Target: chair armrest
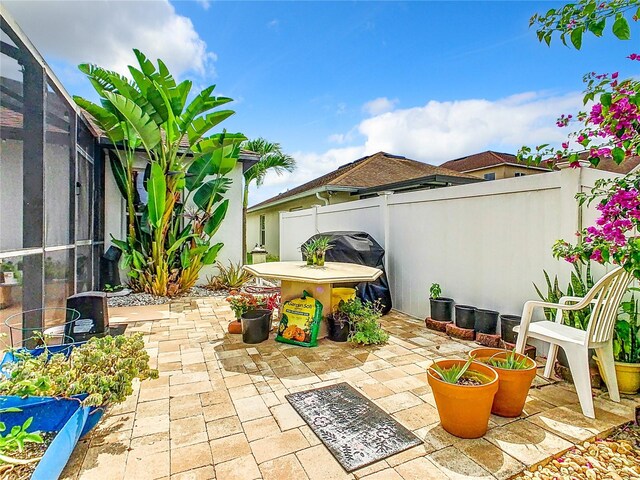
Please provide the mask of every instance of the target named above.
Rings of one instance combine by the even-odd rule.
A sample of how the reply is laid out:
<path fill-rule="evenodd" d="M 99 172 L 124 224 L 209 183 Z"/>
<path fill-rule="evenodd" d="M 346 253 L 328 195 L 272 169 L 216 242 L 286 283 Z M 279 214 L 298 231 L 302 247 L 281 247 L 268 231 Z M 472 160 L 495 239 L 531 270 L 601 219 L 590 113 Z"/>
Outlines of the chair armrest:
<path fill-rule="evenodd" d="M 564 296 L 560 298 L 559 303 L 562 304 L 566 304 L 566 302 L 571 302 L 580 303 L 583 299 L 584 301 L 584 297 L 568 296 Z M 594 299 L 589 303 L 595 304 L 597 300 L 598 299 Z"/>

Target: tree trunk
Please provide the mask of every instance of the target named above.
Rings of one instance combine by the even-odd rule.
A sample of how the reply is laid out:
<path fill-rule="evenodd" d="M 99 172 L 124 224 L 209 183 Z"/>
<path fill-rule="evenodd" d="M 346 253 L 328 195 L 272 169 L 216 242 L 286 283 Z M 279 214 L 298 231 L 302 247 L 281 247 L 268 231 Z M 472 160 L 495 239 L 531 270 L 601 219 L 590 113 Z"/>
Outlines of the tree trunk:
<path fill-rule="evenodd" d="M 246 227 L 247 219 L 248 196 L 249 194 L 249 184 L 245 181 L 243 196 L 242 221 L 242 257 L 241 261 L 242 265 L 246 264 L 247 254 L 247 250 L 246 246 L 247 242 L 247 225 Z"/>

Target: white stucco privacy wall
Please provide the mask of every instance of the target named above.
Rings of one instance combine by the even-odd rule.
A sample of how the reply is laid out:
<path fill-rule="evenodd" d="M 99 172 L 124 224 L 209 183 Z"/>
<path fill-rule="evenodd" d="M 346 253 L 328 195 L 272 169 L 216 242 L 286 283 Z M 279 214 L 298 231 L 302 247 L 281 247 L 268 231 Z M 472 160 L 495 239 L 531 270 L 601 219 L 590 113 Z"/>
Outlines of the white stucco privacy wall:
<path fill-rule="evenodd" d="M 546 291 L 543 268 L 552 275 L 558 274 L 562 287 L 566 286 L 572 268 L 568 263 L 554 259 L 551 254 L 551 246 L 559 238 L 572 240 L 580 227 L 593 221 L 596 213 L 594 207 L 579 209 L 574 194 L 592 187 L 596 178 L 615 176 L 609 173 L 585 169 L 567 169 L 563 171 L 459 186 L 389 195 L 337 205 L 281 214 L 281 260 L 300 259 L 299 245 L 314 233 L 336 230 L 362 230 L 371 234 L 386 250 L 387 269 L 394 305 L 397 310 L 422 318 L 429 314 L 428 287 L 435 282 L 443 287 L 443 296 L 452 297 L 457 303 L 497 310 L 504 314 L 520 314 L 525 300 L 536 299 L 533 281 Z M 605 270 L 595 270 L 594 275 L 598 278 Z"/>
<path fill-rule="evenodd" d="M 242 163 L 238 162 L 235 168 L 228 176 L 232 181 L 232 185 L 224 197 L 230 200 L 227 213 L 222 225 L 212 240 L 212 244 L 220 242 L 225 244 L 218 256 L 218 260 L 224 264 L 241 262 L 242 254 Z M 125 202 L 117 187 L 109 161 L 105 161 L 105 249 L 111 245 L 111 238 L 122 239 L 126 237 L 126 207 Z M 215 266 L 207 266 L 201 270 L 198 284 L 207 283 L 207 277 L 217 273 Z M 137 168 L 143 169 L 145 164 L 142 156 L 136 164 Z M 121 279 L 126 279 L 126 273 L 121 271 Z"/>

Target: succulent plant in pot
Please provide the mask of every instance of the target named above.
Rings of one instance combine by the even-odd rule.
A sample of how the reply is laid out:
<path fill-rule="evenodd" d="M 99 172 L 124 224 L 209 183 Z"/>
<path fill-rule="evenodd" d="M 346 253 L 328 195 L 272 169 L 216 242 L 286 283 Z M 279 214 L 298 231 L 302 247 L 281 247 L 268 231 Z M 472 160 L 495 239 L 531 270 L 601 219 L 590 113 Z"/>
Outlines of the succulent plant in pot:
<path fill-rule="evenodd" d="M 486 433 L 494 397 L 498 389 L 498 373 L 488 365 L 476 362 L 471 356 L 468 360 L 438 360 L 427 369 L 427 378 L 433 392 L 442 427 L 451 434 L 462 438 L 479 438 Z"/>
<path fill-rule="evenodd" d="M 480 362 L 490 366 L 497 372 L 499 379 L 499 387 L 492 405 L 491 412 L 502 417 L 516 417 L 521 414 L 532 382 L 536 375 L 536 365 L 535 361 L 524 355 L 506 350 L 493 348 L 478 348 L 471 351 L 470 355 Z"/>
<path fill-rule="evenodd" d="M 452 313 L 454 301 L 450 298 L 442 297 L 442 291 L 441 286 L 437 283 L 433 283 L 430 288 L 430 298 L 431 318 L 434 320 L 444 322 L 448 322 L 452 321 Z"/>

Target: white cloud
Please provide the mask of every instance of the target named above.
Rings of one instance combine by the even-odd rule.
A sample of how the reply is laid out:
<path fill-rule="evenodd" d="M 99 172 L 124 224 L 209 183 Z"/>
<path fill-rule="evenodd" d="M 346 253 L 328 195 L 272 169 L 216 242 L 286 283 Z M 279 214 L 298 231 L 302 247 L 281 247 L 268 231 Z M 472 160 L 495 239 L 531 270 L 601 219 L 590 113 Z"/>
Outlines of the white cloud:
<path fill-rule="evenodd" d="M 555 119 L 562 113 L 573 111 L 581 106 L 581 97 L 578 93 L 558 96 L 530 92 L 511 96 L 494 101 L 479 99 L 443 102 L 431 101 L 423 106 L 389 112 L 366 119 L 359 124 L 358 129 L 365 139 L 364 147 L 367 153 L 385 151 L 436 164 L 465 155 L 489 149 L 499 149 L 514 153 L 522 144 L 534 145 L 538 143 L 560 142 L 567 132 L 555 127 Z"/>
<path fill-rule="evenodd" d="M 386 97 L 380 97 L 365 103 L 362 108 L 364 112 L 368 114 L 373 116 L 388 112 L 393 110 L 399 99 L 390 99 Z"/>
<path fill-rule="evenodd" d="M 201 6 L 204 10 L 208 10 L 210 8 L 211 4 L 212 3 L 208 0 L 196 0 Z"/>
<path fill-rule="evenodd" d="M 271 29 L 278 29 L 280 23 L 278 19 L 273 19 L 267 23 L 267 27 Z"/>
<path fill-rule="evenodd" d="M 119 2 L 111 2 L 103 0 L 85 1 L 5 1 L 4 4 L 33 43 L 48 58 L 77 64 L 84 62 L 94 63 L 127 74 L 126 65 L 135 64 L 132 48 L 138 48 L 152 60 L 162 58 L 176 76 L 188 71 L 201 75 L 212 74 L 215 54 L 207 50 L 207 46 L 197 33 L 190 19 L 177 14 L 174 7 L 166 0 Z"/>
<path fill-rule="evenodd" d="M 366 155 L 381 151 L 399 155 L 437 165 L 449 160 L 491 149 L 515 154 L 522 145 L 534 146 L 541 143 L 559 144 L 566 138 L 567 130 L 556 127 L 555 120 L 562 113 L 574 112 L 582 106 L 581 95 L 577 93 L 562 95 L 550 95 L 545 93 L 527 92 L 492 101 L 481 99 L 475 99 L 444 102 L 430 101 L 426 105 L 384 113 L 365 119 L 347 133 L 331 135 L 327 140 L 340 144 L 352 142 L 356 145 L 333 148 L 323 153 L 309 152 L 292 152 L 298 164 L 297 171 L 279 177 L 271 174 L 267 176 L 264 186 L 259 189 L 252 189 L 251 204 L 257 203 L 287 189 L 292 188 Z"/>

